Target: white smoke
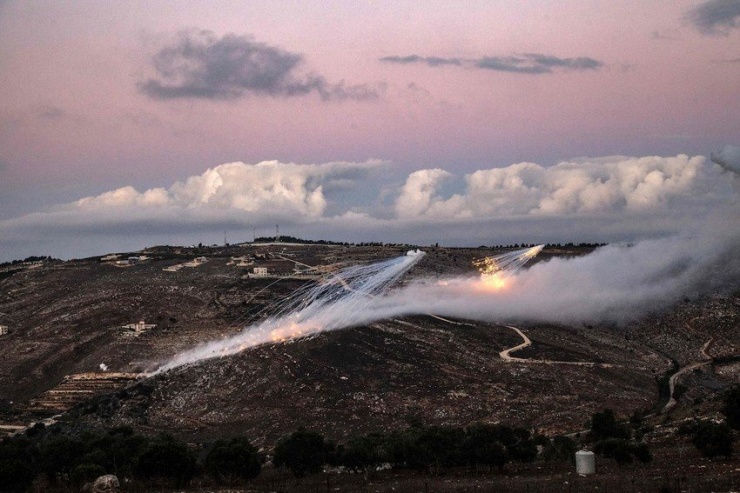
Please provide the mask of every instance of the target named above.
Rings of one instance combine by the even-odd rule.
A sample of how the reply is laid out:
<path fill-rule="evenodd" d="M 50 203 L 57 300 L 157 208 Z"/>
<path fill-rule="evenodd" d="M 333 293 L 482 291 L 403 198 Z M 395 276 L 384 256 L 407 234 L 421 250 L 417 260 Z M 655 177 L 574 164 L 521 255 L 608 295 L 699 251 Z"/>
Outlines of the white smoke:
<path fill-rule="evenodd" d="M 681 234 L 659 239 L 640 241 L 633 245 L 612 245 L 601 248 L 586 256 L 568 259 L 555 258 L 504 278 L 502 283 L 489 284 L 485 275 L 441 280 L 420 280 L 389 294 L 382 295 L 388 287 L 420 259 L 420 254 L 388 261 L 341 273 L 340 282 L 321 285 L 306 292 L 299 292 L 286 308 L 264 322 L 247 328 L 237 336 L 185 352 L 159 368 L 158 372 L 210 358 L 239 352 L 258 345 L 297 338 L 400 316 L 430 314 L 496 322 L 558 322 L 570 324 L 597 323 L 624 323 L 665 308 L 687 295 L 695 295 L 718 289 L 737 289 L 740 276 L 740 231 L 737 220 L 740 209 L 735 196 L 699 227 L 689 227 Z M 733 180 L 738 180 L 733 167 L 728 166 Z M 517 262 L 529 254 L 516 255 Z M 533 255 L 540 247 L 530 250 Z M 493 273 L 501 266 L 494 265 Z"/>
<path fill-rule="evenodd" d="M 321 281 L 317 285 L 296 292 L 279 306 L 276 312 L 263 321 L 247 327 L 240 333 L 224 340 L 215 341 L 182 353 L 169 362 L 157 369 L 155 373 L 207 359 L 235 354 L 262 344 L 287 341 L 324 332 L 368 323 L 376 318 L 369 306 L 424 256 L 423 251 L 408 251 L 406 256 L 370 264 L 350 267 Z"/>

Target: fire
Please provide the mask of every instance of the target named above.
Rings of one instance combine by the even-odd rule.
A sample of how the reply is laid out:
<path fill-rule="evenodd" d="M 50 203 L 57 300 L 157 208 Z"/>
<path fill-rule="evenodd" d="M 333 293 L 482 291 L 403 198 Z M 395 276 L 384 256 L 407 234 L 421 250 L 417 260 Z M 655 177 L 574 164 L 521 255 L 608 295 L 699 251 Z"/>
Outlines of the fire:
<path fill-rule="evenodd" d="M 500 272 L 496 272 L 492 274 L 485 274 L 485 273 L 481 275 L 481 280 L 485 287 L 493 290 L 498 291 L 502 290 L 507 287 L 508 283 L 506 278 Z"/>
<path fill-rule="evenodd" d="M 500 291 L 507 288 L 515 278 L 515 274 L 521 269 L 526 262 L 533 258 L 543 249 L 543 244 L 523 250 L 519 250 L 492 257 L 488 257 L 476 260 L 473 263 L 478 269 L 481 274 L 481 284 L 486 290 Z"/>

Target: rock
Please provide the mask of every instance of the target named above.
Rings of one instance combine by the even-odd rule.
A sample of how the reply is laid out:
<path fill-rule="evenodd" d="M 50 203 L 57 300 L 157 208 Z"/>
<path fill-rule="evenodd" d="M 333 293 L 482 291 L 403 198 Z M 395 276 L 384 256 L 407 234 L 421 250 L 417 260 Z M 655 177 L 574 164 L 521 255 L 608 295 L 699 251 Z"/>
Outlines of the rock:
<path fill-rule="evenodd" d="M 92 493 L 120 493 L 120 483 L 117 477 L 114 475 L 109 474 L 109 475 L 100 476 L 93 482 L 92 489 Z"/>

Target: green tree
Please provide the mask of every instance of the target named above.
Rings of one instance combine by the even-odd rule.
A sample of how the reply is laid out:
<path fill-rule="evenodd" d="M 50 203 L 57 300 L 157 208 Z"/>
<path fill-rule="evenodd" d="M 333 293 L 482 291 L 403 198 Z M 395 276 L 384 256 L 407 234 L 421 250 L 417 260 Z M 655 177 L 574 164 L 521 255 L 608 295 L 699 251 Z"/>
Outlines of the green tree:
<path fill-rule="evenodd" d="M 491 469 L 496 466 L 501 471 L 508 458 L 506 447 L 500 440 L 500 436 L 499 431 L 495 425 L 479 424 L 474 424 L 467 428 L 465 441 L 463 445 L 463 453 L 469 465 L 477 469 L 479 465 L 487 466 Z"/>
<path fill-rule="evenodd" d="M 594 444 L 594 451 L 599 454 L 607 458 L 615 460 L 619 464 L 631 463 L 634 460 L 630 449 L 630 445 L 627 440 L 619 438 L 607 438 Z"/>
<path fill-rule="evenodd" d="M 332 447 L 321 434 L 307 430 L 301 427 L 289 436 L 281 439 L 276 446 L 272 463 L 277 467 L 287 467 L 297 477 L 302 477 L 320 472 L 322 467 L 326 463 Z"/>
<path fill-rule="evenodd" d="M 722 412 L 724 414 L 727 425 L 731 428 L 736 430 L 740 430 L 740 385 L 735 385 L 724 393 Z"/>
<path fill-rule="evenodd" d="M 69 479 L 69 475 L 72 470 L 79 462 L 85 451 L 84 444 L 80 440 L 63 435 L 59 435 L 47 438 L 40 444 L 40 468 L 51 482 L 56 482 L 60 480 L 66 483 Z"/>
<path fill-rule="evenodd" d="M 567 436 L 556 436 L 549 442 L 545 446 L 543 450 L 543 457 L 546 461 L 567 462 L 574 462 L 577 449 L 576 442 Z"/>
<path fill-rule="evenodd" d="M 172 482 L 178 487 L 186 486 L 196 474 L 196 459 L 186 444 L 169 435 L 163 434 L 151 441 L 138 459 L 136 467 L 137 474 L 144 479 L 158 479 Z"/>
<path fill-rule="evenodd" d="M 732 432 L 728 425 L 723 423 L 720 424 L 709 421 L 702 421 L 697 427 L 692 442 L 705 457 L 712 458 L 722 455 L 727 457 L 731 456 L 733 452 L 732 439 Z"/>
<path fill-rule="evenodd" d="M 372 433 L 367 435 L 351 439 L 339 454 L 338 461 L 339 464 L 349 469 L 357 472 L 364 471 L 367 476 L 381 464 L 390 460 L 386 445 L 386 437 L 378 433 Z"/>
<path fill-rule="evenodd" d="M 233 479 L 249 480 L 259 476 L 261 469 L 261 463 L 260 456 L 256 447 L 252 445 L 246 437 L 237 437 L 227 441 L 217 441 L 207 455 L 205 459 L 205 468 L 212 477 L 218 481 L 227 481 Z"/>
<path fill-rule="evenodd" d="M 34 450 L 30 442 L 23 438 L 6 439 L 0 441 L 0 492 L 6 493 L 21 493 L 27 490 L 32 484 L 35 474 L 32 466 L 35 460 Z"/>
<path fill-rule="evenodd" d="M 597 412 L 592 415 L 591 425 L 590 427 L 592 436 L 595 441 L 599 441 L 610 438 L 626 439 L 630 439 L 630 433 L 628 428 L 619 424 L 612 409 L 606 409 L 601 412 Z"/>

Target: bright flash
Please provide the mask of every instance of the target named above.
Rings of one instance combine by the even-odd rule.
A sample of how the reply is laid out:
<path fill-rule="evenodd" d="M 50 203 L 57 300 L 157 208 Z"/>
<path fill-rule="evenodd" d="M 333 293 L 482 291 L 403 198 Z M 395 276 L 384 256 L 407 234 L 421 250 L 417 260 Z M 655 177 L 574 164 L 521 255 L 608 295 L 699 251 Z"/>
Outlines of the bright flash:
<path fill-rule="evenodd" d="M 518 272 L 528 260 L 534 257 L 543 249 L 544 245 L 539 245 L 534 247 L 522 250 L 511 252 L 496 256 L 482 258 L 474 261 L 473 263 L 479 270 L 481 274 L 481 281 L 486 288 L 492 289 L 498 291 L 506 288 L 510 283 L 510 278 Z"/>

